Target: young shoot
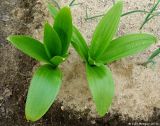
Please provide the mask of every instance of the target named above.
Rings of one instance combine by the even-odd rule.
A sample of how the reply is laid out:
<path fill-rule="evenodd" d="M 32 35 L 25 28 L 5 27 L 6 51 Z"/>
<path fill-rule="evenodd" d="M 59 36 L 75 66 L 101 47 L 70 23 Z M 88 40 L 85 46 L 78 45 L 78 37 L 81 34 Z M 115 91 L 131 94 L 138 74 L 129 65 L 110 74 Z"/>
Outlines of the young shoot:
<path fill-rule="evenodd" d="M 122 1 L 119 1 L 106 13 L 97 26 L 94 33 L 92 38 L 91 43 L 88 47 L 85 40 L 81 34 L 76 27 L 73 27 L 72 44 L 75 49 L 80 56 L 85 62 L 86 66 L 86 74 L 89 86 L 89 88 L 93 97 L 93 99 L 96 105 L 97 112 L 98 112 L 100 116 L 104 116 L 106 112 L 108 112 L 109 109 L 112 103 L 112 100 L 114 96 L 114 81 L 112 77 L 112 74 L 110 70 L 107 65 L 124 57 L 130 56 L 145 50 L 147 48 L 151 45 L 156 42 L 156 38 L 152 35 L 146 33 L 142 33 L 128 34 L 114 39 L 120 20 L 120 19 L 122 12 L 123 5 Z"/>
<path fill-rule="evenodd" d="M 54 101 L 60 89 L 60 88 L 62 81 L 62 73 L 60 69 L 58 68 L 59 64 L 60 64 L 65 61 L 68 55 L 68 48 L 70 44 L 72 33 L 72 19 L 70 9 L 69 7 L 65 7 L 59 10 L 59 11 L 55 17 L 54 21 L 54 25 L 52 27 L 50 24 L 46 23 L 44 27 L 44 38 L 42 43 L 39 41 L 27 36 L 21 35 L 12 35 L 7 38 L 9 42 L 10 42 L 17 48 L 26 54 L 35 59 L 41 62 L 45 65 L 41 65 L 35 72 L 31 81 L 31 83 L 28 91 L 26 103 L 25 108 L 25 113 L 27 120 L 35 121 L 41 118 L 48 110 Z"/>

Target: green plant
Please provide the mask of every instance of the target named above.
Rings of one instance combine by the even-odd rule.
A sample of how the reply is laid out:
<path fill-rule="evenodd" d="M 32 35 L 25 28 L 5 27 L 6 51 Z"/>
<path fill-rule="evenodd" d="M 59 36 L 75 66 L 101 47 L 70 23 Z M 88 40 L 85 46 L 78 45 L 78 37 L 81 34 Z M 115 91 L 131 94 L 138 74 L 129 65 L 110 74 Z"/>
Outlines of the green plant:
<path fill-rule="evenodd" d="M 86 73 L 89 86 L 94 101 L 96 105 L 96 108 L 100 116 L 103 116 L 108 110 L 112 102 L 112 101 L 114 94 L 114 83 L 110 69 L 106 66 L 105 65 L 117 60 L 121 59 L 121 58 L 135 54 L 144 50 L 152 44 L 156 42 L 156 38 L 153 36 L 149 34 L 144 33 L 136 34 L 130 34 L 122 36 L 118 38 L 114 39 L 113 38 L 118 28 L 118 26 L 120 19 L 122 11 L 122 5 L 123 7 L 122 1 L 119 1 L 106 13 L 97 26 L 92 38 L 90 46 L 87 45 L 85 40 L 81 34 L 76 27 L 73 27 L 72 44 L 75 49 L 81 57 L 85 62 L 86 66 Z"/>
<path fill-rule="evenodd" d="M 85 40 L 79 31 L 75 26 L 73 26 L 73 30 L 71 42 L 72 45 L 86 64 L 86 73 L 89 86 L 94 101 L 96 105 L 96 108 L 100 116 L 103 116 L 108 110 L 112 102 L 112 101 L 114 94 L 114 83 L 110 69 L 106 66 L 105 65 L 117 60 L 118 60 L 124 57 L 132 55 L 144 50 L 152 44 L 156 42 L 156 38 L 153 36 L 145 33 L 135 34 L 130 34 L 114 39 L 113 38 L 118 28 L 118 26 L 122 12 L 122 5 L 123 7 L 122 1 L 119 1 L 107 12 L 99 23 L 93 35 L 93 37 L 90 46 L 87 45 Z M 57 12 L 53 6 L 49 5 L 49 9 L 53 17 L 54 16 L 55 16 Z"/>
<path fill-rule="evenodd" d="M 26 54 L 39 61 L 44 63 L 36 70 L 36 71 L 33 76 L 29 89 L 27 97 L 25 109 L 25 113 L 27 120 L 35 121 L 41 118 L 47 111 L 50 107 L 54 101 L 59 91 L 62 81 L 62 73 L 60 69 L 59 70 L 58 65 L 65 61 L 68 55 L 68 48 L 71 40 L 72 32 L 72 19 L 70 9 L 67 7 L 65 7 L 61 9 L 60 10 L 55 17 L 55 21 L 53 27 L 47 23 L 45 24 L 44 29 L 44 35 L 43 44 L 39 41 L 27 36 L 17 35 L 12 35 L 7 38 L 14 46 Z"/>

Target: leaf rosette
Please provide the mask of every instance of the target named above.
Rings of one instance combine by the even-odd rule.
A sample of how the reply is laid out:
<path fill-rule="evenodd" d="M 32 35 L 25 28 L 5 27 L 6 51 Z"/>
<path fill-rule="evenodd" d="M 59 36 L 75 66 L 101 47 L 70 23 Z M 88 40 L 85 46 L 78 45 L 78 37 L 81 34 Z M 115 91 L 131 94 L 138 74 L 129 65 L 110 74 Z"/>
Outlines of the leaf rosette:
<path fill-rule="evenodd" d="M 10 42 L 17 48 L 26 54 L 35 59 L 41 62 L 45 65 L 41 65 L 35 72 L 31 81 L 31 83 L 28 92 L 25 109 L 25 113 L 27 120 L 35 121 L 41 118 L 48 110 L 53 103 L 60 89 L 60 88 L 62 81 L 62 73 L 58 66 L 67 59 L 68 55 L 68 49 L 70 44 L 72 33 L 72 19 L 70 9 L 69 7 L 65 7 L 61 9 L 60 10 L 60 11 L 56 13 L 53 26 L 52 26 L 48 23 L 45 24 L 44 29 L 44 35 L 43 42 L 41 42 L 37 40 L 27 36 L 23 35 L 12 35 L 7 38 L 9 42 Z"/>

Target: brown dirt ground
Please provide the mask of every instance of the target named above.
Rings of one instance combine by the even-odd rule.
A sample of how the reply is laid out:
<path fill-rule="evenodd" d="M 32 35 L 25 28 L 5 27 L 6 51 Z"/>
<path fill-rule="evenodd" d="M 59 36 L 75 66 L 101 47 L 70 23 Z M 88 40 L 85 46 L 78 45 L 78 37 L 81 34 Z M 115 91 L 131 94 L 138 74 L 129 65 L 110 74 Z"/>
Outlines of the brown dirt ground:
<path fill-rule="evenodd" d="M 65 93 L 69 94 L 70 92 L 68 88 L 74 88 L 70 84 L 65 91 L 62 86 L 61 92 L 56 102 L 42 119 L 35 123 L 26 122 L 24 115 L 24 107 L 26 95 L 31 77 L 32 76 L 33 68 L 37 63 L 37 62 L 26 56 L 17 50 L 6 41 L 6 37 L 11 34 L 28 34 L 32 35 L 37 38 L 41 39 L 42 37 L 39 31 L 41 32 L 44 21 L 44 17 L 48 17 L 45 7 L 40 1 L 36 0 L 5 0 L 7 1 L 0 0 L 0 43 L 2 46 L 0 49 L 0 113 L 0 126 L 127 126 L 131 123 L 137 122 L 148 124 L 154 123 L 154 125 L 160 124 L 160 109 L 158 109 L 159 106 L 155 106 L 152 112 L 147 121 L 142 118 L 136 119 L 130 118 L 133 116 L 128 116 L 128 113 L 124 114 L 116 110 L 117 106 L 115 105 L 113 106 L 113 110 L 111 110 L 111 114 L 107 114 L 104 118 L 100 118 L 89 116 L 93 109 L 87 109 L 94 104 L 90 101 L 89 104 L 85 110 L 86 111 L 77 111 L 80 109 L 74 109 L 73 107 L 77 101 L 73 101 L 71 97 L 67 97 L 61 96 Z M 78 71 L 83 74 L 80 78 L 84 78 L 84 67 L 82 63 L 78 63 L 79 59 L 75 58 L 78 55 L 72 55 L 70 59 L 62 66 L 62 70 L 64 68 L 64 72 L 65 76 L 64 81 L 68 81 L 64 86 L 70 83 L 76 83 L 76 79 L 79 78 Z M 86 86 L 82 85 L 80 89 L 86 96 L 87 93 L 87 98 L 83 97 L 78 99 L 78 104 L 83 108 L 86 104 L 81 101 L 82 98 L 85 99 L 85 103 L 91 97 Z M 128 74 L 128 70 L 132 64 L 128 65 L 124 59 L 118 65 L 122 64 L 123 72 L 124 76 Z M 119 75 L 122 71 L 121 68 L 117 69 L 117 63 L 115 63 L 110 66 L 115 73 L 119 73 L 118 77 L 125 81 L 126 78 L 122 78 L 124 77 Z M 77 23 L 80 28 L 82 27 L 82 32 L 86 26 L 80 25 L 82 23 Z M 86 23 L 86 25 L 93 26 L 97 20 L 91 22 L 91 24 Z M 79 67 L 79 68 L 74 75 L 72 73 L 74 69 Z M 91 35 L 87 33 L 86 39 L 90 39 Z M 68 64 L 71 64 L 72 68 L 65 68 Z M 129 88 L 129 92 L 134 92 L 135 89 Z M 140 70 L 145 69 L 140 67 L 133 66 Z M 75 52 L 71 48 L 71 54 Z M 75 96 L 79 95 L 78 94 L 79 89 L 76 93 Z M 118 83 L 117 74 L 115 78 Z M 69 101 L 70 105 L 65 103 Z M 129 109 L 121 110 L 125 111 L 130 110 Z M 70 74 L 67 76 L 65 75 L 68 74 L 68 70 Z M 62 110 L 62 106 L 64 106 L 64 110 Z M 105 8 L 109 6 L 108 3 Z M 90 1 L 87 3 L 89 6 Z M 79 21 L 78 18 L 75 22 Z M 73 103 L 72 107 L 69 106 Z M 72 63 L 72 57 L 74 59 Z M 128 59 L 132 61 L 132 58 Z M 86 83 L 85 80 L 82 82 Z M 84 6 L 81 7 L 84 9 Z M 123 28 L 123 25 L 120 27 Z M 81 82 L 81 79 L 78 81 Z M 132 80 L 128 81 L 131 82 Z M 124 100 L 121 101 L 124 102 Z"/>

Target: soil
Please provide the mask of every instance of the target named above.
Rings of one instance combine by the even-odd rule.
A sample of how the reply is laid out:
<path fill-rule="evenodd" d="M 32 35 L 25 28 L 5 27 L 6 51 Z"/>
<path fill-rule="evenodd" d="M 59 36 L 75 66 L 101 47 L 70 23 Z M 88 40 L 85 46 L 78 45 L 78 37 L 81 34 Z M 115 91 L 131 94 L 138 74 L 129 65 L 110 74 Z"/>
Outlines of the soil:
<path fill-rule="evenodd" d="M 160 87 L 159 83 L 160 73 L 159 71 L 160 67 L 160 61 L 157 57 L 156 61 L 157 63 L 153 70 L 149 67 L 146 68 L 138 64 L 144 62 L 149 55 L 159 44 L 155 45 L 148 50 L 136 56 L 123 59 L 110 65 L 111 70 L 112 70 L 116 85 L 116 92 L 112 107 L 109 113 L 102 118 L 98 118 L 93 101 L 91 100 L 91 96 L 87 86 L 87 82 L 85 76 L 85 67 L 74 50 L 70 47 L 70 58 L 61 67 L 64 74 L 63 85 L 57 99 L 51 108 L 43 118 L 35 123 L 27 122 L 24 115 L 24 109 L 27 92 L 30 80 L 37 62 L 22 53 L 16 49 L 6 41 L 6 37 L 11 34 L 24 34 L 31 35 L 38 39 L 42 39 L 42 33 L 43 25 L 46 20 L 52 23 L 52 19 L 46 8 L 46 2 L 42 0 L 5 0 L 7 1 L 0 0 L 0 56 L 0 126 L 118 126 L 141 125 L 147 125 L 160 126 Z M 80 0 L 77 2 L 83 2 L 83 5 L 75 6 L 72 7 L 73 10 L 74 22 L 82 32 L 88 41 L 90 40 L 95 26 L 99 20 L 99 18 L 93 20 L 85 21 L 85 12 L 86 4 L 89 8 L 89 14 L 91 15 L 104 13 L 103 12 L 112 5 L 112 1 L 108 1 L 100 0 L 96 1 L 90 0 Z M 122 35 L 126 33 L 137 32 L 144 15 L 134 15 L 134 16 L 123 18 L 120 27 L 120 29 L 117 35 Z M 124 11 L 133 9 L 142 8 L 149 9 L 153 3 L 153 1 L 145 0 L 142 3 L 137 0 L 131 3 L 127 0 L 125 0 L 125 4 Z M 157 18 L 148 24 L 143 30 L 160 36 L 160 27 L 158 26 L 160 20 Z M 57 1 L 62 5 L 68 3 L 68 0 Z"/>

